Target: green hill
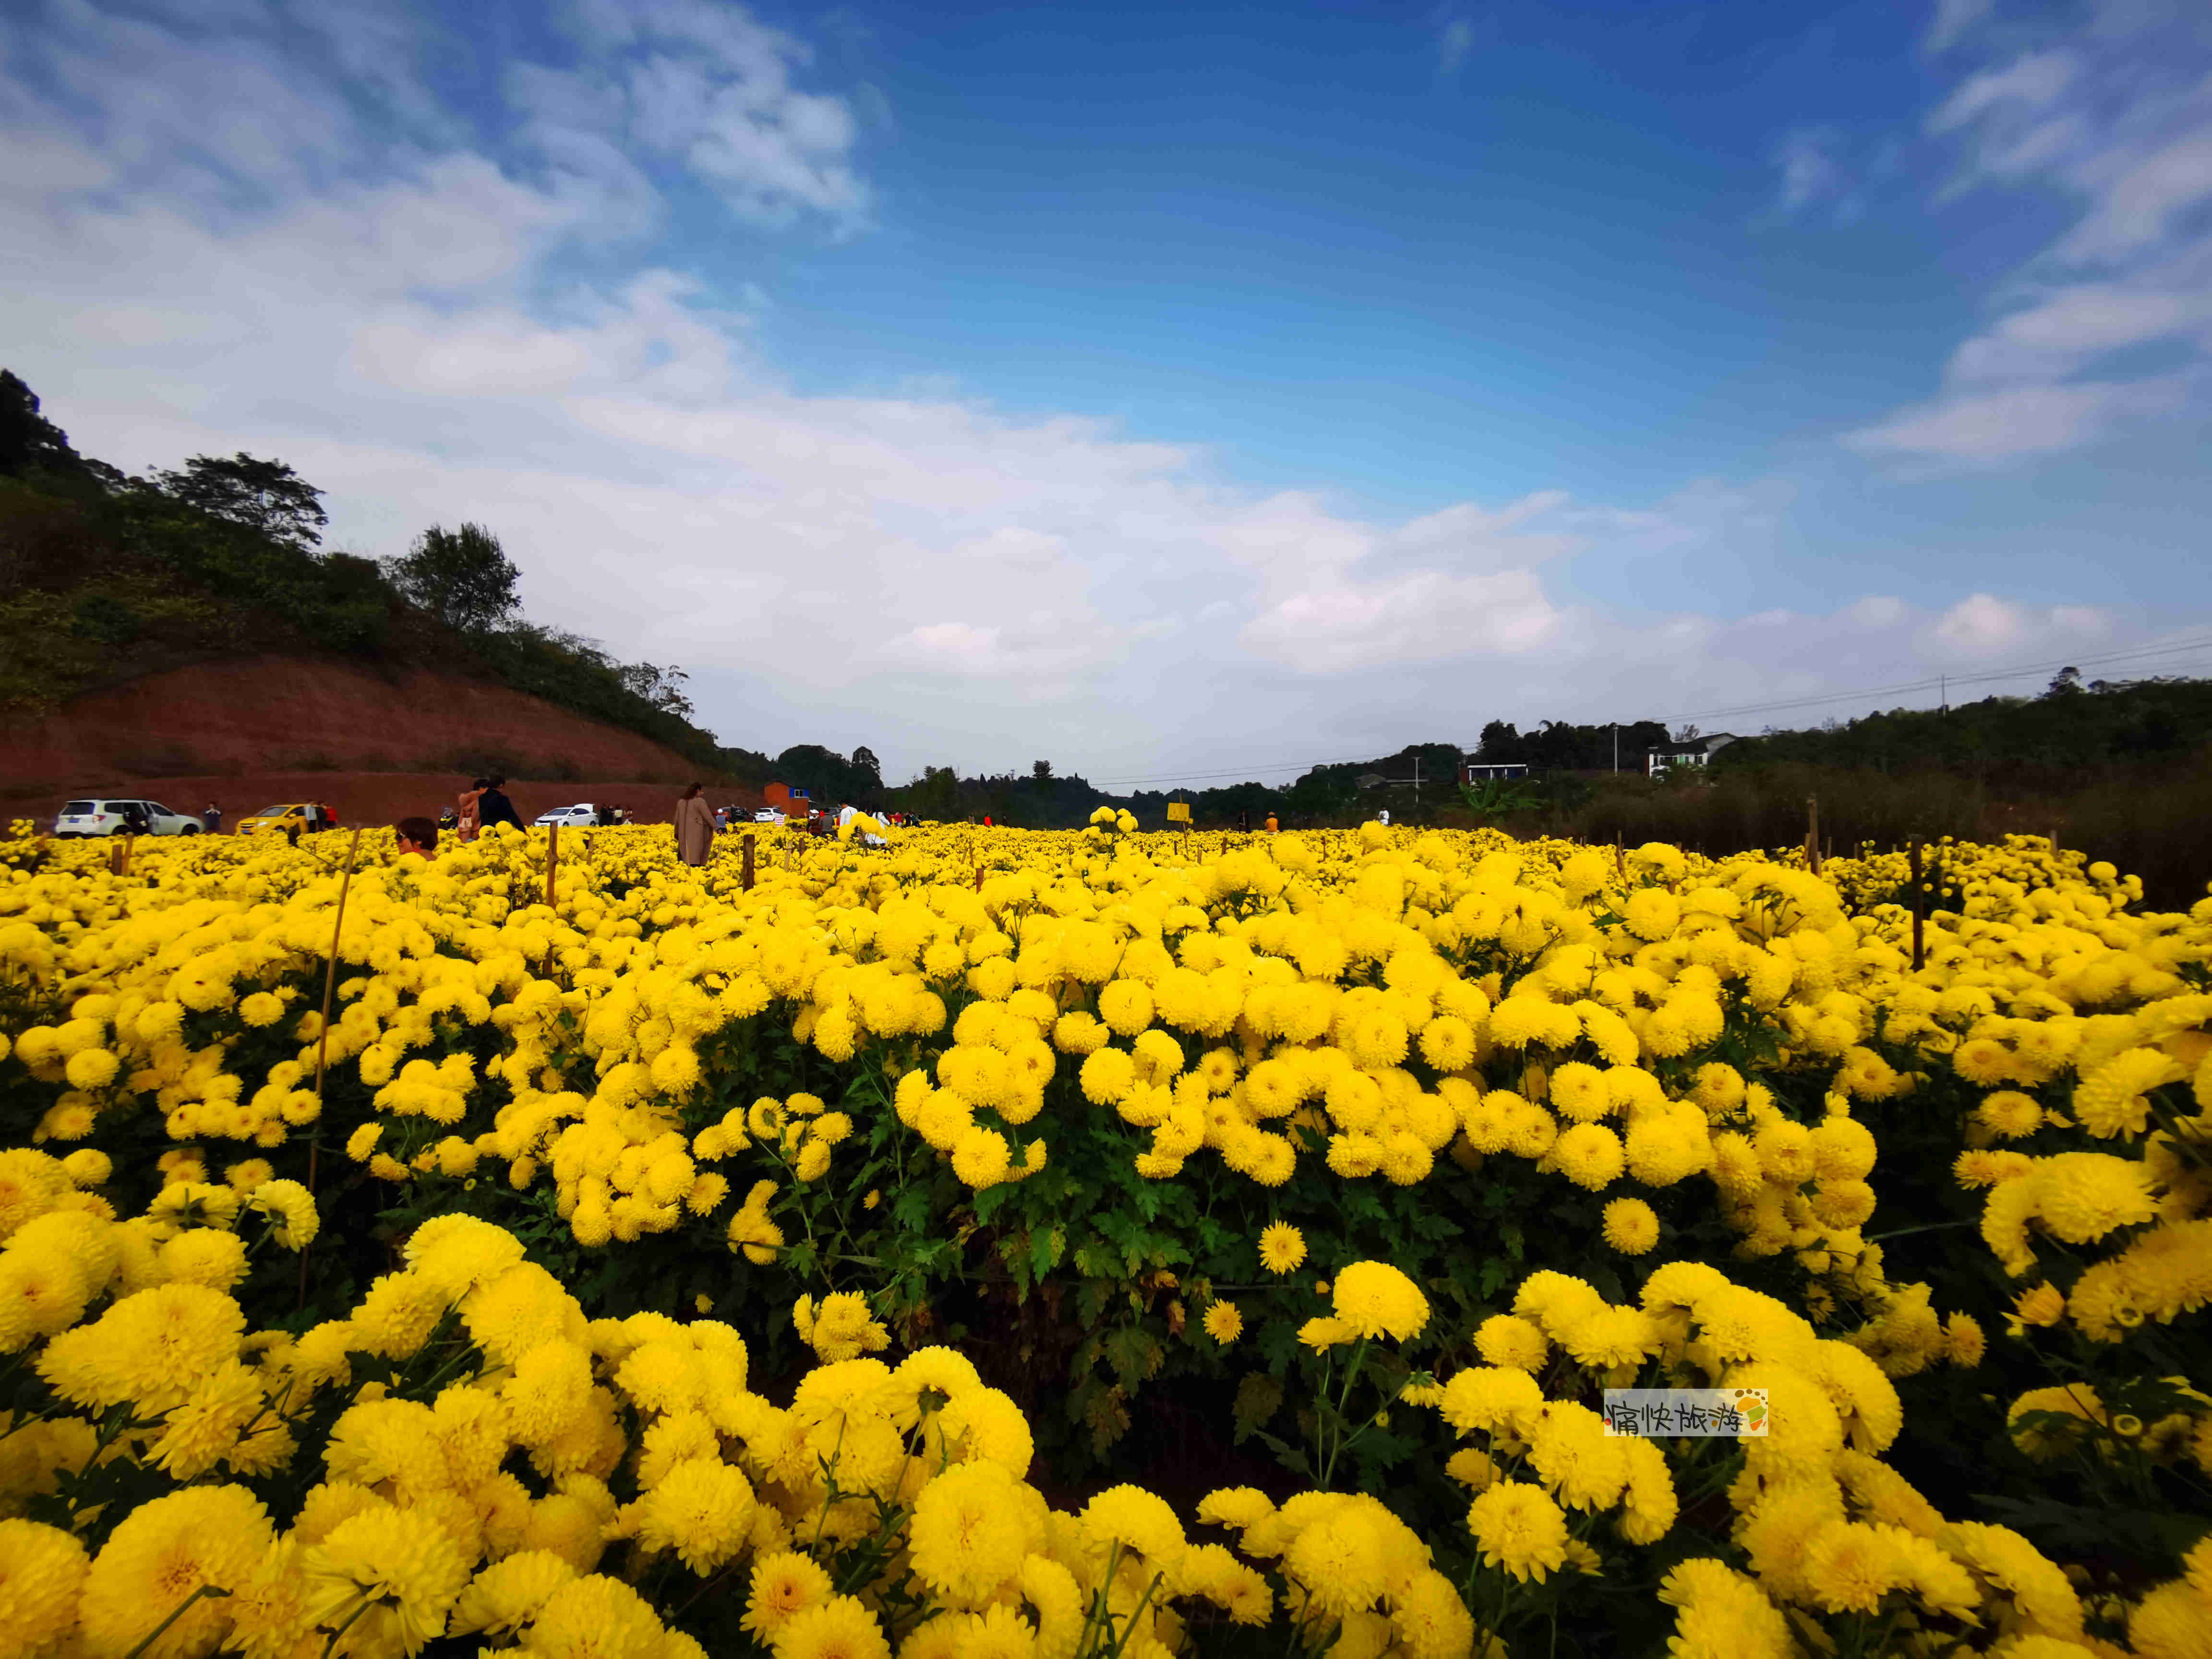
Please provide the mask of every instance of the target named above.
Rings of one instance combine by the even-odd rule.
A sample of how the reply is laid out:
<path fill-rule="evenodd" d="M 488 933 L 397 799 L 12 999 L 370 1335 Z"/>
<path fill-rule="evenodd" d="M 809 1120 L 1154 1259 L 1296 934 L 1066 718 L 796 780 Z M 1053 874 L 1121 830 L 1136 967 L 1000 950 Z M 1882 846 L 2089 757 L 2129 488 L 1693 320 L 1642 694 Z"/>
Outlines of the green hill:
<path fill-rule="evenodd" d="M 181 469 L 139 478 L 76 452 L 19 377 L 0 369 L 0 716 L 48 714 L 82 693 L 160 670 L 241 655 L 323 653 L 487 678 L 666 746 L 728 781 L 757 786 L 775 769 L 765 755 L 724 745 L 695 722 L 680 670 L 617 659 L 595 641 L 529 622 L 515 601 L 516 570 L 494 537 L 477 526 L 428 529 L 404 558 L 378 562 L 322 549 L 322 493 L 283 463 L 245 455 L 191 458 Z"/>

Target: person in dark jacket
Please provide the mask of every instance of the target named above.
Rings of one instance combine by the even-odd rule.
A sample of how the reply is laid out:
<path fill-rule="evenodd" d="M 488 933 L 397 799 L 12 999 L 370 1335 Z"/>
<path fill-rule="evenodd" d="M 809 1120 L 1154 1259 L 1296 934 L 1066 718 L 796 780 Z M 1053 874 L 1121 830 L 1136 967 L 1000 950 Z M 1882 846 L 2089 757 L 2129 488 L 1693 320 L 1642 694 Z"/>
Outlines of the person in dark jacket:
<path fill-rule="evenodd" d="M 488 829 L 496 824 L 504 823 L 521 828 L 515 809 L 504 790 L 505 777 L 494 775 L 478 802 L 478 817 L 480 828 Z"/>
<path fill-rule="evenodd" d="M 203 813 L 203 826 L 205 833 L 213 834 L 220 831 L 222 816 L 222 810 L 218 805 L 210 802 Z"/>

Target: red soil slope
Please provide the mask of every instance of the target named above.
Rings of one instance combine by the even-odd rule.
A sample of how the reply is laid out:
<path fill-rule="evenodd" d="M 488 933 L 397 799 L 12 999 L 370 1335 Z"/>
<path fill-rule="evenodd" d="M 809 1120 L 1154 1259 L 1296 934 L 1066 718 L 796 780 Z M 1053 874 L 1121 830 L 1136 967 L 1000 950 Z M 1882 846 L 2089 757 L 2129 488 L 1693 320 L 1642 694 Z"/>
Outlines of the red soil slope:
<path fill-rule="evenodd" d="M 492 683 L 411 667 L 372 666 L 342 659 L 262 656 L 171 669 L 87 695 L 41 720 L 0 720 L 0 815 L 48 817 L 69 797 L 104 793 L 144 796 L 185 812 L 220 802 L 229 822 L 264 805 L 298 799 L 325 801 L 348 823 L 386 822 L 410 812 L 434 815 L 477 772 L 498 769 L 514 780 L 508 791 L 523 817 L 582 799 L 619 805 L 635 818 L 667 820 L 678 788 L 700 773 L 696 763 L 654 742 Z M 710 787 L 714 805 L 758 805 L 755 792 Z"/>
<path fill-rule="evenodd" d="M 489 762 L 516 775 L 617 778 L 658 782 L 689 781 L 697 766 L 661 745 L 492 683 L 411 668 L 375 669 L 350 661 L 264 656 L 198 665 L 157 673 L 79 697 L 44 720 L 0 721 L 0 775 L 18 786 L 47 781 L 65 788 L 97 787 L 109 775 L 160 776 L 302 769 L 378 772 L 465 769 Z"/>

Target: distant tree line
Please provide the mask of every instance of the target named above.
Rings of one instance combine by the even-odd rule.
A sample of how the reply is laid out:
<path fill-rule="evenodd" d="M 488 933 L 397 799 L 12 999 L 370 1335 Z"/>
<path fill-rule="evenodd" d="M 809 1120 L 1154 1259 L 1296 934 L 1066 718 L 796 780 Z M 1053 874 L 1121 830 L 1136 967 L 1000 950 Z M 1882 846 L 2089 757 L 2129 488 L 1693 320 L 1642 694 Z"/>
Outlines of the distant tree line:
<path fill-rule="evenodd" d="M 2078 670 L 2068 667 L 2038 697 L 1996 696 L 1942 710 L 1893 709 L 1812 730 L 1771 732 L 1724 747 L 1713 759 L 1716 768 L 1741 770 L 1801 763 L 1882 771 L 1950 771 L 1986 781 L 2008 781 L 2055 770 L 2076 771 L 2118 761 L 2179 757 L 2212 742 L 2212 679 L 2175 678 L 2083 682 Z"/>

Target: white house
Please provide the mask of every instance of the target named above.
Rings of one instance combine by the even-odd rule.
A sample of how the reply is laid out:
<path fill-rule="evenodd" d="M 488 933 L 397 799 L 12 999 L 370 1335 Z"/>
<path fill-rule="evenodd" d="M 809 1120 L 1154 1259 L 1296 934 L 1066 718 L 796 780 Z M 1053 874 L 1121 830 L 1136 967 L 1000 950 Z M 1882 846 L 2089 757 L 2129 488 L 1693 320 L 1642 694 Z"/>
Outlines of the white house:
<path fill-rule="evenodd" d="M 1662 776 L 1676 766 L 1702 768 L 1707 766 L 1713 754 L 1736 739 L 1735 734 L 1716 733 L 1671 743 L 1665 747 L 1647 750 L 1647 777 Z"/>
<path fill-rule="evenodd" d="M 1464 763 L 1462 781 L 1471 786 L 1492 780 L 1511 780 L 1526 778 L 1529 773 L 1528 764 L 1522 763 L 1482 763 L 1468 761 Z"/>

